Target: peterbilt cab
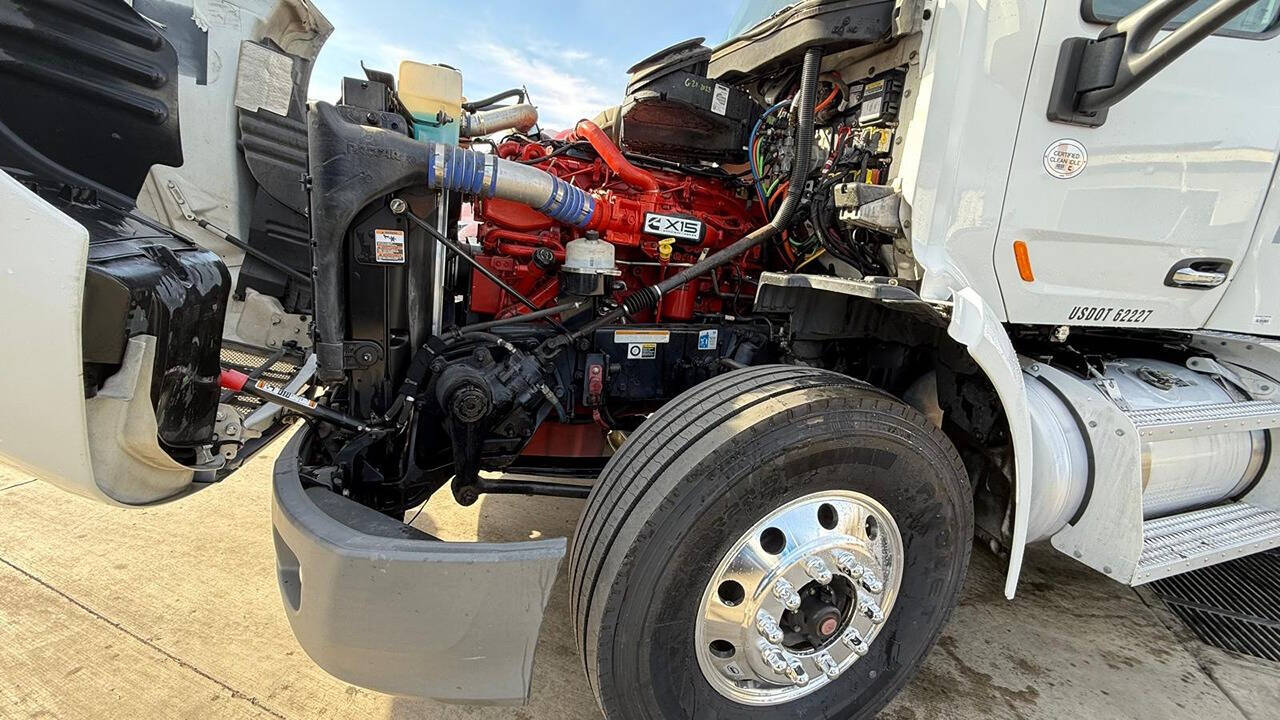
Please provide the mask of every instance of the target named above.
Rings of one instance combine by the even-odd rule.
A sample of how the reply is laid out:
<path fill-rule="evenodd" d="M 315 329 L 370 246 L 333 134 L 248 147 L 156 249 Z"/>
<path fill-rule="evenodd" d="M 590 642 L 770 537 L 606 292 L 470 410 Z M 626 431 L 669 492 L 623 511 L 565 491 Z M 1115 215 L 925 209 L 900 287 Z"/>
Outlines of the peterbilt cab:
<path fill-rule="evenodd" d="M 608 717 L 875 715 L 911 677 L 956 604 L 974 539 L 1007 562 L 1006 595 L 1015 600 L 1026 544 L 1042 541 L 1122 584 L 1139 585 L 1280 545 L 1280 468 L 1270 457 L 1280 421 L 1277 258 L 1280 89 L 1269 77 L 1280 55 L 1280 7 L 1273 0 L 938 3 L 931 0 L 748 0 L 723 44 L 684 41 L 636 62 L 617 105 L 567 128 L 542 128 L 527 89 L 467 88 L 466 69 L 413 61 L 344 78 L 336 104 L 306 98 L 311 67 L 332 27 L 315 6 L 298 0 L 216 13 L 204 4 L 0 0 L 0 331 L 0 457 L 73 493 L 125 507 L 173 501 L 220 481 L 292 426 L 273 475 L 273 536 L 283 608 L 304 650 L 327 671 L 361 687 L 459 702 L 518 702 L 527 696 L 542 615 L 565 555 L 576 639 L 592 689 Z M 576 536 L 511 543 L 446 543 L 402 521 L 436 492 L 469 506 L 485 494 L 550 495 L 584 500 Z"/>

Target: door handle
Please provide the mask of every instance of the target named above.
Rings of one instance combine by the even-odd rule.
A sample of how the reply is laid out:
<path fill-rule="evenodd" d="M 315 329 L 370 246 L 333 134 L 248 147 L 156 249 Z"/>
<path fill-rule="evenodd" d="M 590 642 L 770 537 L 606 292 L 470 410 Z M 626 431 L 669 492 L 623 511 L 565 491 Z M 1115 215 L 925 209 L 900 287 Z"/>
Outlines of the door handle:
<path fill-rule="evenodd" d="M 1226 259 L 1206 258 L 1182 260 L 1173 266 L 1166 277 L 1164 284 L 1171 287 L 1206 290 L 1220 286 L 1226 282 L 1232 262 Z"/>
<path fill-rule="evenodd" d="M 1198 287 L 1211 288 L 1222 284 L 1227 279 L 1227 273 L 1219 271 L 1203 271 L 1192 268 L 1184 268 L 1174 271 L 1171 280 L 1173 285 L 1187 287 Z"/>

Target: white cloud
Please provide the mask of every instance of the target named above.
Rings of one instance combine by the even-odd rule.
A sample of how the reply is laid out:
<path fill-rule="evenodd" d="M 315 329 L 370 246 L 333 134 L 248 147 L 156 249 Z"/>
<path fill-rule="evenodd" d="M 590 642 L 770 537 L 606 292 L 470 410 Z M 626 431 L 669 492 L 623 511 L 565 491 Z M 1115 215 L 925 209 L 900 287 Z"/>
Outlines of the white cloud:
<path fill-rule="evenodd" d="M 526 85 L 534 102 L 538 106 L 542 125 L 549 129 L 563 129 L 571 127 L 578 119 L 594 117 L 601 109 L 620 101 L 612 92 L 607 92 L 582 74 L 575 72 L 573 65 L 593 58 L 589 53 L 550 46 L 527 45 L 520 47 L 484 42 L 472 46 L 472 59 L 478 65 L 486 66 L 487 81 L 492 84 L 504 82 L 513 87 Z"/>
<path fill-rule="evenodd" d="M 336 101 L 342 76 L 361 76 L 359 61 L 363 60 L 368 67 L 396 74 L 401 60 L 410 59 L 422 62 L 442 62 L 458 68 L 464 75 L 464 91 L 468 98 L 477 98 L 514 87 L 526 86 L 540 114 L 540 126 L 545 130 L 560 130 L 572 127 L 581 118 L 591 118 L 604 109 L 621 101 L 625 76 L 612 62 L 586 48 L 558 43 L 543 36 L 508 37 L 505 32 L 500 42 L 484 24 L 459 24 L 445 41 L 428 49 L 413 47 L 402 27 L 380 37 L 366 31 L 367 18 L 356 16 L 337 26 L 320 57 L 312 76 L 310 98 Z"/>

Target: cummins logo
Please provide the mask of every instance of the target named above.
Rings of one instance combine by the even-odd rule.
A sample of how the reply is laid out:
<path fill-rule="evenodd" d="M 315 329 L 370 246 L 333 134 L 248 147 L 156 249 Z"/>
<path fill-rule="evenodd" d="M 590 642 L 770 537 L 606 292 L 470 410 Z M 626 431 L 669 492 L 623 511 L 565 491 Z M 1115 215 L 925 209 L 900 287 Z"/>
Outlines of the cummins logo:
<path fill-rule="evenodd" d="M 645 233 L 688 240 L 701 241 L 704 230 L 704 224 L 700 221 L 686 217 L 666 215 L 655 213 L 645 213 L 644 229 Z"/>

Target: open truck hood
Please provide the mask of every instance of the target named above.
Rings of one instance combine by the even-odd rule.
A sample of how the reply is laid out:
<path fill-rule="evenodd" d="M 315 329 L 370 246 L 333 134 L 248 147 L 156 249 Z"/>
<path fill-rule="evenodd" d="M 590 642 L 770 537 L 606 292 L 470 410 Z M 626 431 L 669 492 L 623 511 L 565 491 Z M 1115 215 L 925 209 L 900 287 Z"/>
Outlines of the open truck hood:
<path fill-rule="evenodd" d="M 144 504 L 182 495 L 194 482 L 233 468 L 218 457 L 228 408 L 217 396 L 220 353 L 233 282 L 241 275 L 245 252 L 225 235 L 248 236 L 251 217 L 269 185 L 279 195 L 300 191 L 306 144 L 302 116 L 312 61 L 333 27 L 307 0 L 134 0 L 66 0 L 56 3 L 0 0 L 0 167 L 0 265 L 9 269 L 9 279 L 0 285 L 0 307 L 24 309 L 0 317 L 0 333 L 12 340 L 0 349 L 0 392 L 14 402 L 9 406 L 40 409 L 0 416 L 0 455 L 34 474 L 81 495 L 116 503 Z M 304 238 L 309 228 L 300 212 L 289 211 Z M 242 127 L 257 120 L 256 143 Z M 241 452 L 244 460 L 266 442 Z M 289 137 L 303 151 L 291 155 Z M 272 131 L 277 142 L 262 141 Z"/>
<path fill-rule="evenodd" d="M 117 204 L 128 202 L 179 233 L 216 250 L 234 269 L 241 253 L 204 226 L 210 224 L 240 238 L 248 235 L 252 202 L 260 184 L 245 156 L 261 156 L 262 142 L 242 151 L 241 134 L 242 115 L 278 125 L 294 125 L 300 132 L 312 62 L 333 27 L 308 0 L 133 0 L 131 9 L 124 0 L 75 0 L 53 8 L 34 3 L 0 2 L 0 28 L 6 39 L 0 54 L 0 95 L 12 100 L 0 105 L 0 166 L 27 170 L 42 177 L 96 189 Z M 289 157 L 287 141 L 265 164 L 278 166 L 305 157 L 305 135 L 300 156 Z M 288 179 L 298 188 L 272 189 L 276 194 L 301 195 L 300 171 Z"/>

